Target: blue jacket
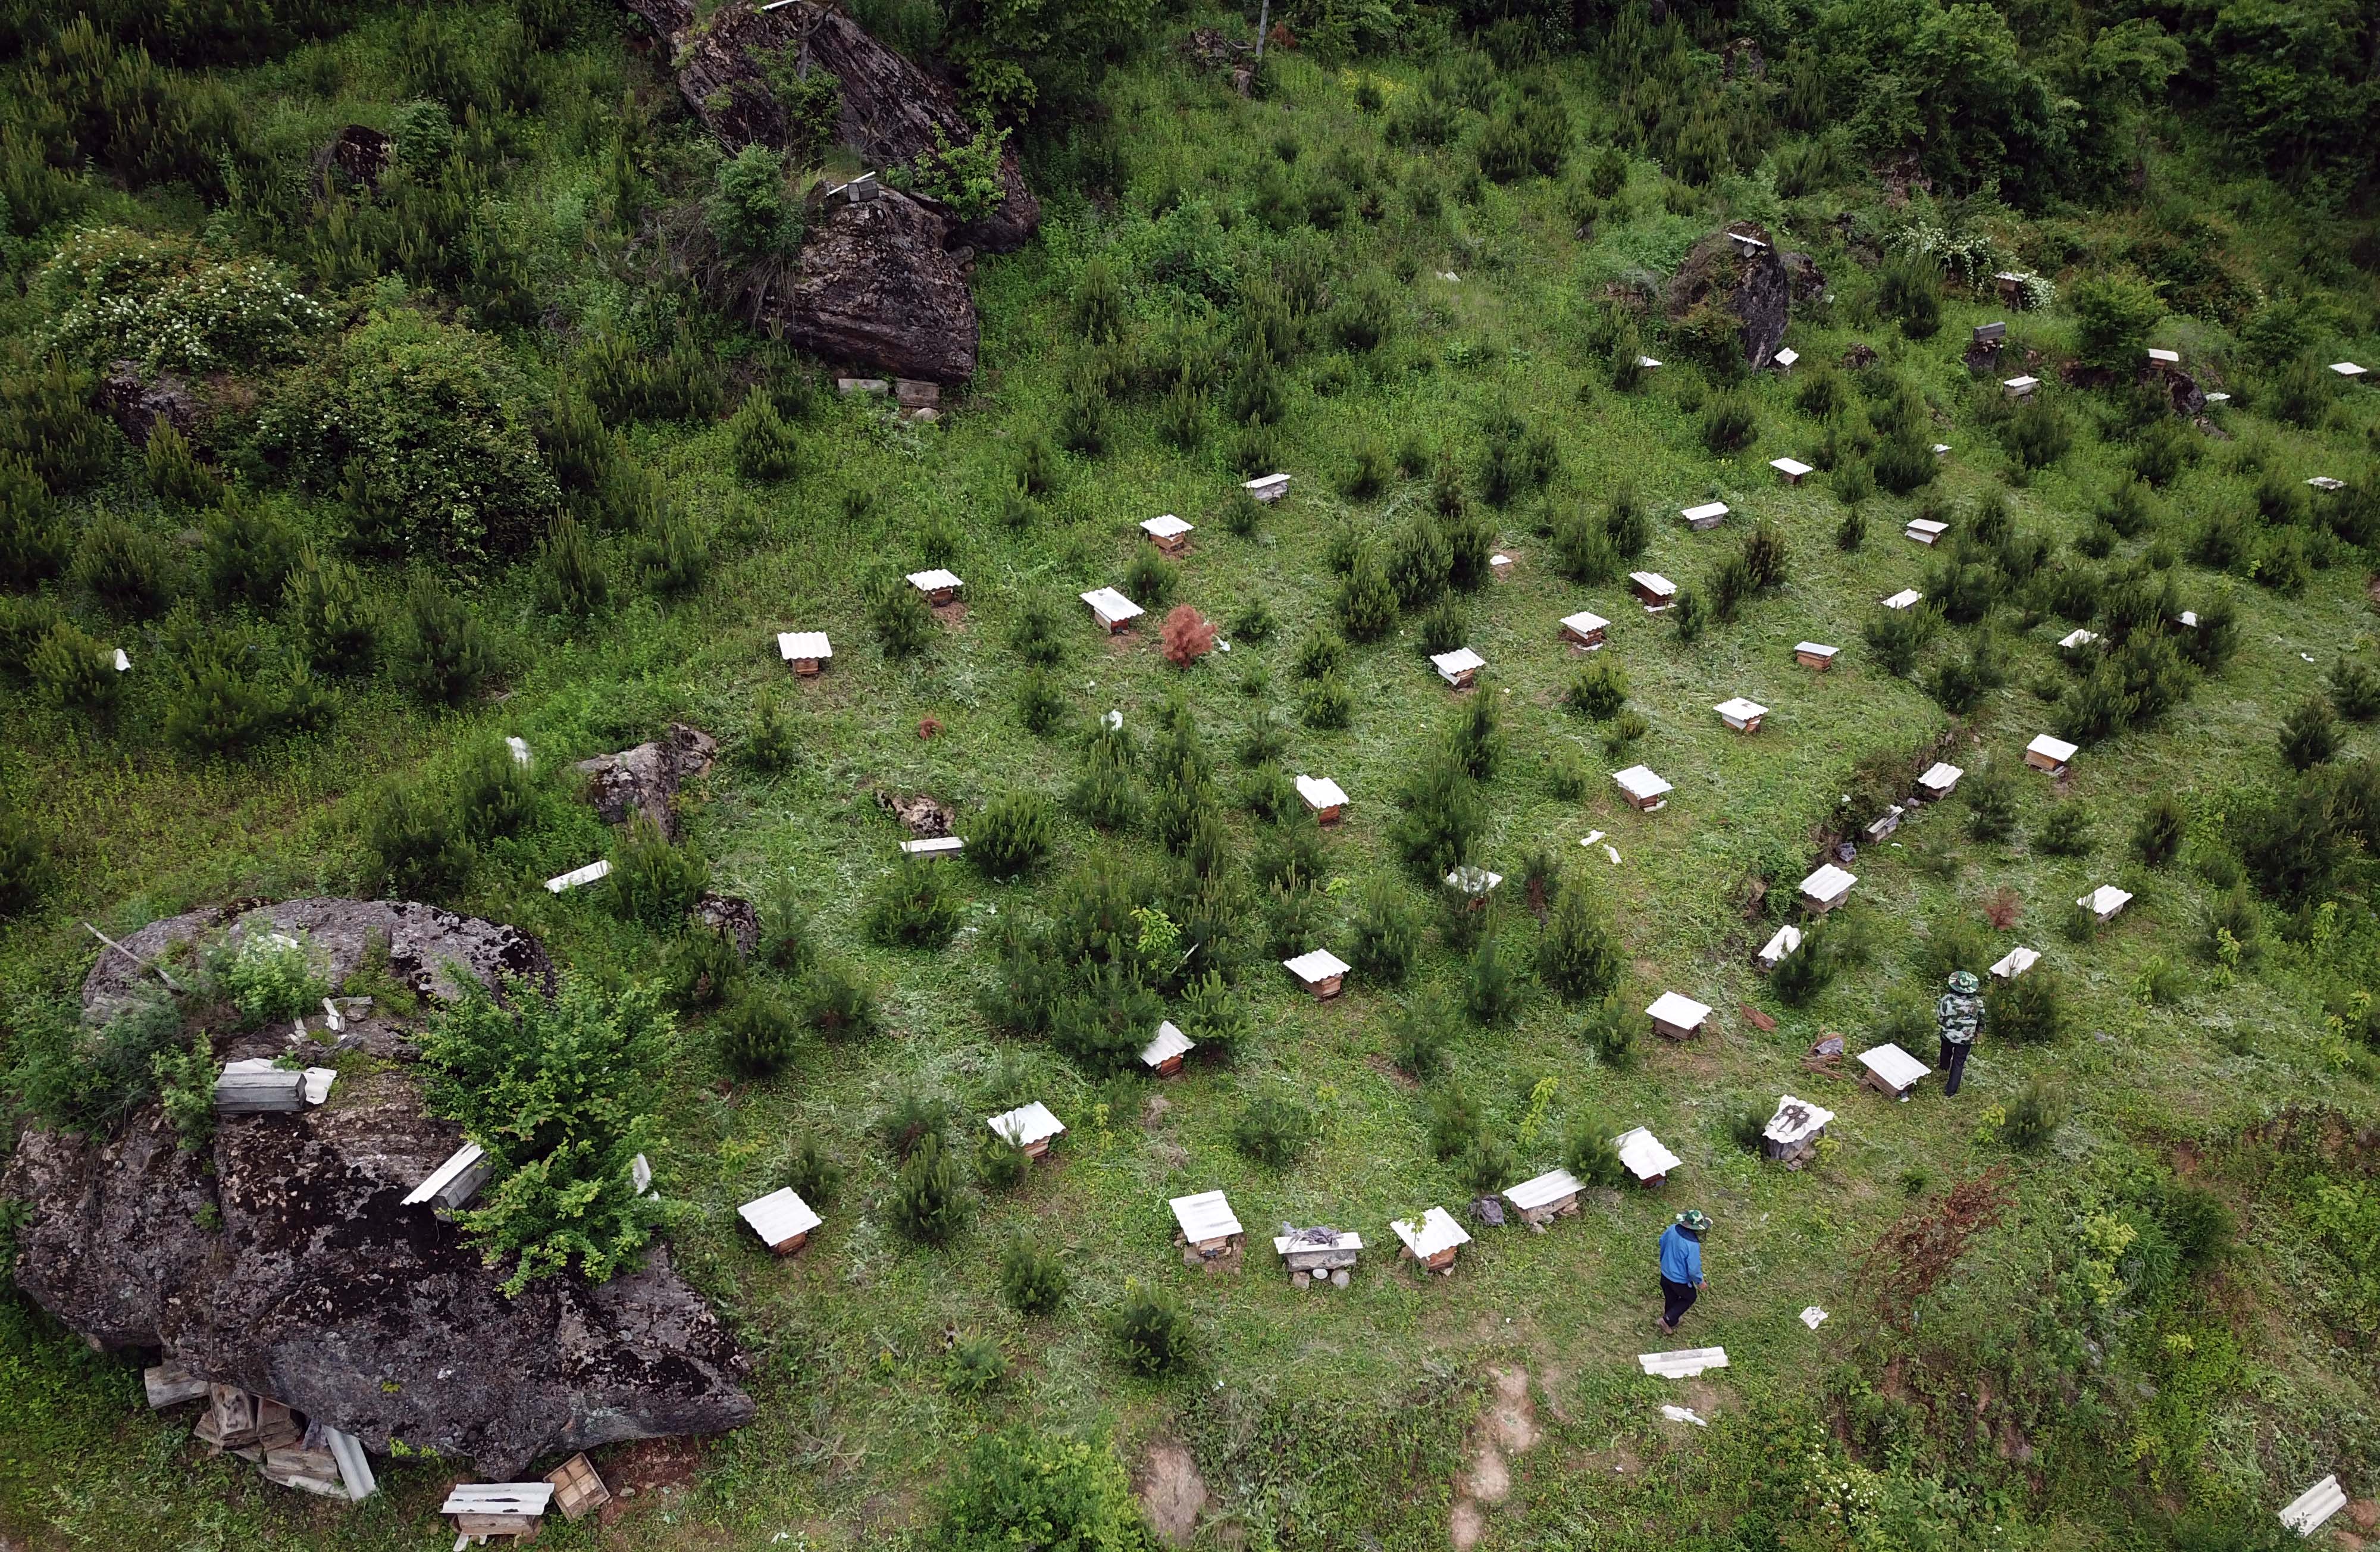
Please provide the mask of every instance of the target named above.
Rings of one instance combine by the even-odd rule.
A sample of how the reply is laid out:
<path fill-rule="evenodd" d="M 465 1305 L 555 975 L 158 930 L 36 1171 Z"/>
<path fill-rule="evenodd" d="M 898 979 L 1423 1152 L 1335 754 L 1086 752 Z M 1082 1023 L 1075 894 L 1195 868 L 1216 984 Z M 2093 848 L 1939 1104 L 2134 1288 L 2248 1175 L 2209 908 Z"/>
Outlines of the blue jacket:
<path fill-rule="evenodd" d="M 1691 1286 L 1703 1281 L 1701 1246 L 1680 1227 L 1673 1225 L 1663 1233 L 1659 1243 L 1660 1276 L 1668 1280 Z"/>

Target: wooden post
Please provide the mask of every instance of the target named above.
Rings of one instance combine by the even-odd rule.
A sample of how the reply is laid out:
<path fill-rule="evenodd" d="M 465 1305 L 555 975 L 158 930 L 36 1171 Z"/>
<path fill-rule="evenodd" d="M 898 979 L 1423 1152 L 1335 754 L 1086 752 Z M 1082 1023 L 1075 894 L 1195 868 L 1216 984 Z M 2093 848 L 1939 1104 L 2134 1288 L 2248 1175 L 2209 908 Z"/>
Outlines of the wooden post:
<path fill-rule="evenodd" d="M 1269 0 L 1261 0 L 1257 45 L 1256 56 L 1260 64 L 1263 57 L 1266 37 L 1269 27 Z"/>

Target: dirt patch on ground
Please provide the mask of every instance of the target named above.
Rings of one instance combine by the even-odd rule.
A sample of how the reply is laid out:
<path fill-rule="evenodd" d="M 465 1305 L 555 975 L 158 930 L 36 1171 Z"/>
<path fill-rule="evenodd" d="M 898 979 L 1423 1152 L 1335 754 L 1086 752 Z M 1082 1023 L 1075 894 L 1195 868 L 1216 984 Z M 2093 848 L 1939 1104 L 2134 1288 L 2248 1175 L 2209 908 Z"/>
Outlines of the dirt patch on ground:
<path fill-rule="evenodd" d="M 929 605 L 929 612 L 948 628 L 953 631 L 965 630 L 968 615 L 967 606 L 964 601 L 953 600 L 947 603 L 937 605 Z"/>
<path fill-rule="evenodd" d="M 1539 1439 L 1528 1371 L 1518 1365 L 1490 1370 L 1492 1393 L 1488 1410 L 1473 1431 L 1470 1462 L 1457 1485 L 1458 1497 L 1450 1517 L 1450 1537 L 1458 1552 L 1473 1546 L 1486 1534 L 1485 1507 L 1501 1502 L 1512 1491 L 1511 1460 L 1533 1447 Z"/>
<path fill-rule="evenodd" d="M 683 1437 L 643 1440 L 594 1453 L 593 1461 L 612 1497 L 598 1511 L 598 1523 L 609 1527 L 628 1516 L 657 1504 L 667 1504 L 690 1489 L 700 1470 L 703 1459 L 698 1441 Z"/>
<path fill-rule="evenodd" d="M 1208 1490 L 1188 1449 L 1177 1442 L 1160 1438 L 1148 1446 L 1135 1488 L 1148 1523 L 1160 1540 L 1169 1546 L 1186 1547 L 1191 1544 L 1196 1524 L 1209 1499 Z"/>

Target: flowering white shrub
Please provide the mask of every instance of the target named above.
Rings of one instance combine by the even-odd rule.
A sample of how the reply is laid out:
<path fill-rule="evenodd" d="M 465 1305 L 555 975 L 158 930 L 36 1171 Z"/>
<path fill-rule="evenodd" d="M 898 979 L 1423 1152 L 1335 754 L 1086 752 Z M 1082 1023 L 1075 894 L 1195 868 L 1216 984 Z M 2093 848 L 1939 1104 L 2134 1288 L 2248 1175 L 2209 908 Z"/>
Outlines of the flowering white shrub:
<path fill-rule="evenodd" d="M 86 228 L 71 234 L 36 279 L 35 291 L 46 304 L 51 321 L 42 347 L 96 366 L 125 358 L 179 371 L 200 372 L 291 360 L 331 321 L 328 312 L 296 288 L 284 267 L 262 259 L 213 260 L 187 238 L 152 238 L 122 228 Z"/>

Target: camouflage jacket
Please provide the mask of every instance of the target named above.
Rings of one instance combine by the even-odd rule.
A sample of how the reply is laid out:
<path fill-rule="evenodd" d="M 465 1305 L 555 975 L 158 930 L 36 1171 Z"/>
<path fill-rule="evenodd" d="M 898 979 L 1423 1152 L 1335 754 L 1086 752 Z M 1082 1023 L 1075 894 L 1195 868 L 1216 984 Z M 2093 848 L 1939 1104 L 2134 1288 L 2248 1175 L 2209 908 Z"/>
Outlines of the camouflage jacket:
<path fill-rule="evenodd" d="M 1938 1033 L 1942 1040 L 1956 1044 L 1972 1044 L 1977 1037 L 1983 1011 L 1983 1000 L 1978 994 L 1952 992 L 1945 993 L 1937 1001 L 1937 1017 Z"/>

